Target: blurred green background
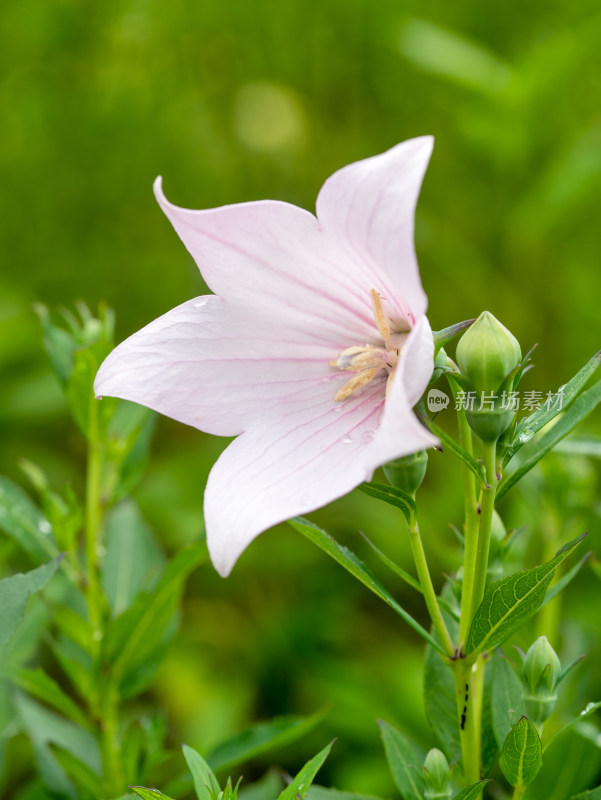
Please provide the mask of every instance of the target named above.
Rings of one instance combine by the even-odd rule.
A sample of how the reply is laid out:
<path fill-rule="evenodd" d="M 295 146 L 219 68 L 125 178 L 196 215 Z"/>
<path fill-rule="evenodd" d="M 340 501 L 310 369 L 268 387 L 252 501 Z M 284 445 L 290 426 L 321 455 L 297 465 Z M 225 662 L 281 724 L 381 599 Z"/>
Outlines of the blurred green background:
<path fill-rule="evenodd" d="M 487 3 L 404 0 L 169 0 L 4 0 L 0 14 L 0 186 L 0 371 L 0 471 L 20 481 L 19 457 L 41 463 L 57 486 L 83 477 L 83 448 L 41 349 L 32 302 L 69 306 L 80 297 L 93 306 L 104 299 L 117 310 L 118 339 L 204 289 L 198 272 L 152 197 L 152 180 L 162 173 L 167 194 L 177 204 L 199 208 L 268 197 L 290 201 L 313 210 L 318 187 L 333 170 L 419 134 L 435 134 L 436 144 L 417 213 L 417 249 L 433 327 L 440 328 L 488 308 L 513 330 L 525 349 L 541 341 L 526 389 L 557 389 L 599 348 L 601 341 L 599 244 L 601 181 L 601 10 L 596 0 Z M 174 742 L 187 741 L 202 749 L 250 721 L 285 712 L 307 712 L 331 702 L 333 709 L 315 741 L 319 747 L 330 733 L 340 736 L 326 777 L 346 789 L 392 793 L 373 719 L 384 716 L 431 745 L 420 696 L 421 645 L 395 617 L 292 531 L 282 527 L 259 538 L 226 583 L 204 568 L 190 582 L 180 631 L 152 695 L 168 712 Z M 201 533 L 202 490 L 209 468 L 225 443 L 161 419 L 149 474 L 135 495 L 148 519 L 169 551 Z M 448 525 L 461 519 L 457 465 L 436 453 L 422 499 L 423 527 L 436 574 L 455 568 L 455 544 Z M 353 495 L 316 516 L 364 555 L 365 549 L 354 532 L 360 527 L 409 564 L 399 518 L 370 499 Z M 584 480 L 577 527 L 598 531 L 598 475 L 590 464 L 565 472 Z M 585 607 L 591 573 L 570 594 L 573 610 L 594 633 L 595 621 Z M 527 511 L 515 500 L 508 513 L 519 524 Z M 537 504 L 529 502 L 527 523 L 537 532 Z M 423 620 L 419 598 L 405 596 L 402 600 Z M 582 641 L 573 633 L 567 649 L 577 651 Z M 312 751 L 298 744 L 299 759 Z"/>

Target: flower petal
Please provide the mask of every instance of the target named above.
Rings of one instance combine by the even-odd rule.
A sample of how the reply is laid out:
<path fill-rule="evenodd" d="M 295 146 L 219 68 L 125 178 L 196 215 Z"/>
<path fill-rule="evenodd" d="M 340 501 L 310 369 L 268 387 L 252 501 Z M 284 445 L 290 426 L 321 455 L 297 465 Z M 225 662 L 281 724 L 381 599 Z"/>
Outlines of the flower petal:
<path fill-rule="evenodd" d="M 140 403 L 184 423 L 216 435 L 236 435 L 258 419 L 271 417 L 275 408 L 283 407 L 301 391 L 316 384 L 328 388 L 332 405 L 338 382 L 347 379 L 343 374 L 334 372 L 328 363 L 335 353 L 329 346 L 311 340 L 310 334 L 298 330 L 291 324 L 284 328 L 265 320 L 248 309 L 243 309 L 211 295 L 186 302 L 157 319 L 119 345 L 102 364 L 95 381 L 95 394 L 118 397 Z"/>
<path fill-rule="evenodd" d="M 370 453 L 371 459 L 368 463 L 374 468 L 392 460 L 439 444 L 438 439 L 420 423 L 412 409 L 426 389 L 433 371 L 434 344 L 432 332 L 427 318 L 424 316 L 419 319 L 409 335 L 402 350 L 385 406 L 380 425 Z"/>
<path fill-rule="evenodd" d="M 240 554 L 257 535 L 268 528 L 291 517 L 314 510 L 345 494 L 371 476 L 372 468 L 366 467 L 365 455 L 370 449 L 384 401 L 383 380 L 378 380 L 361 395 L 333 406 L 331 386 L 316 384 L 299 393 L 283 415 L 254 426 L 229 445 L 211 471 L 205 493 L 205 518 L 209 550 L 215 567 L 224 577 L 229 573 Z"/>
<path fill-rule="evenodd" d="M 372 287 L 361 267 L 349 262 L 338 245 L 324 236 L 315 217 L 308 212 L 290 204 L 274 201 L 244 203 L 206 210 L 189 210 L 174 205 L 165 198 L 159 177 L 155 183 L 155 192 L 158 202 L 197 264 L 207 284 L 214 293 L 241 306 L 252 306 L 256 312 L 284 325 L 292 313 L 313 335 L 333 344 L 335 348 L 376 336 L 369 292 Z"/>
<path fill-rule="evenodd" d="M 374 275 L 373 287 L 385 297 L 410 324 L 426 312 L 427 302 L 420 280 L 413 239 L 415 206 L 433 146 L 433 137 L 425 136 L 404 142 L 384 153 L 347 166 L 332 175 L 325 183 L 317 199 L 317 216 L 325 232 L 337 239 L 340 245 L 350 257 L 361 258 Z"/>

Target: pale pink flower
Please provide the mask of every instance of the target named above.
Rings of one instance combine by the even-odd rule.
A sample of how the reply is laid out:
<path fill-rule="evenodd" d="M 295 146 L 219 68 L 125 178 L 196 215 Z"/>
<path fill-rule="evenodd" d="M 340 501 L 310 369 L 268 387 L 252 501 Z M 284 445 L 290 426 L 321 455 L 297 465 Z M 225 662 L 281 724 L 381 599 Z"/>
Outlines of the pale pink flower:
<path fill-rule="evenodd" d="M 425 315 L 427 301 L 420 281 L 413 243 L 415 205 L 432 148 L 431 136 L 406 141 L 380 155 L 347 166 L 328 178 L 317 198 L 317 216 L 281 201 L 259 201 L 200 211 L 178 208 L 165 199 L 159 178 L 154 186 L 158 202 L 195 260 L 213 295 L 195 298 L 166 313 L 119 345 L 104 362 L 95 381 L 95 393 L 132 400 L 213 435 L 238 436 L 226 449 L 210 472 L 203 503 L 211 559 L 220 573 L 227 576 L 241 552 L 262 531 L 289 518 L 321 507 L 370 479 L 375 468 L 391 460 L 434 445 L 437 440 L 419 423 L 412 409 L 424 391 L 433 371 L 433 335 Z"/>

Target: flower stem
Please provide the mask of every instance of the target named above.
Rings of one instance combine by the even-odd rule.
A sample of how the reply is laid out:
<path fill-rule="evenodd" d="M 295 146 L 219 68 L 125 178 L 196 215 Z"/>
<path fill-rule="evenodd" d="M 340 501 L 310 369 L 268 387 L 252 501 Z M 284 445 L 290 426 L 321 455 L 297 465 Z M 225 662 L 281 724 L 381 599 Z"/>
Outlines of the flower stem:
<path fill-rule="evenodd" d="M 98 552 L 100 544 L 101 516 L 101 508 L 100 499 L 102 466 L 101 457 L 101 450 L 98 432 L 98 402 L 92 396 L 89 408 L 88 453 L 86 484 L 85 513 L 85 543 L 87 578 L 86 585 L 90 626 L 91 626 L 93 655 L 97 658 L 100 648 L 100 640 L 102 636 L 102 610 L 101 595 L 98 568 Z"/>
<path fill-rule="evenodd" d="M 462 659 L 457 659 L 453 664 L 453 670 L 455 685 L 464 776 L 468 785 L 475 783 L 481 779 L 481 729 L 483 674 L 484 664 L 480 659 L 471 664 Z"/>
<path fill-rule="evenodd" d="M 524 796 L 526 789 L 526 787 L 522 785 L 519 785 L 514 788 L 513 796 L 512 794 L 512 800 L 518 800 Z"/>
<path fill-rule="evenodd" d="M 464 532 L 465 542 L 463 583 L 459 635 L 459 647 L 460 651 L 464 649 L 467 639 L 472 619 L 471 612 L 477 559 L 479 520 L 475 477 L 471 470 L 464 466 L 463 475 L 465 521 Z M 472 434 L 464 410 L 458 411 L 459 435 L 461 446 L 472 456 L 473 450 Z"/>
<path fill-rule="evenodd" d="M 471 621 L 483 598 L 486 582 L 491 534 L 491 528 L 494 510 L 496 489 L 498 482 L 496 470 L 496 441 L 492 442 L 484 442 L 484 458 L 486 478 L 486 484 L 482 490 L 481 508 L 473 588 L 469 616 Z"/>
<path fill-rule="evenodd" d="M 420 585 L 433 626 L 447 654 L 451 658 L 455 657 L 456 650 L 443 618 L 432 582 L 416 518 L 413 515 L 408 528 L 411 547 Z"/>

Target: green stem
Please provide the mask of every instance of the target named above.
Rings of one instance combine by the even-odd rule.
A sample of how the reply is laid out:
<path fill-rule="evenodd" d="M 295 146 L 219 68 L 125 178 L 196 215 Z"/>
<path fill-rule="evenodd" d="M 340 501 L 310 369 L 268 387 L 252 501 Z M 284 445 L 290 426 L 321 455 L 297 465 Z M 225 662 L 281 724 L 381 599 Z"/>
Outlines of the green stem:
<path fill-rule="evenodd" d="M 487 482 L 482 491 L 480 520 L 472 596 L 469 616 L 471 620 L 483 599 L 486 583 L 491 534 L 491 528 L 494 510 L 496 489 L 498 482 L 496 470 L 496 441 L 492 442 L 484 442 L 484 458 L 486 478 Z"/>
<path fill-rule="evenodd" d="M 124 783 L 122 764 L 120 756 L 120 751 L 118 729 L 118 692 L 113 682 L 109 680 L 102 693 L 101 720 L 103 762 L 111 793 L 117 796 L 122 791 Z"/>
<path fill-rule="evenodd" d="M 475 477 L 471 470 L 464 466 L 463 471 L 464 505 L 465 515 L 464 538 L 465 536 L 463 581 L 459 636 L 459 647 L 460 651 L 464 649 L 472 620 L 471 611 L 477 560 L 479 520 Z M 472 434 L 464 411 L 460 410 L 458 414 L 460 444 L 469 454 L 473 456 Z"/>
<path fill-rule="evenodd" d="M 87 579 L 86 584 L 89 618 L 92 634 L 92 646 L 93 654 L 96 658 L 100 649 L 100 641 L 102 637 L 102 608 L 98 566 L 98 553 L 100 545 L 101 513 L 101 501 L 100 497 L 102 464 L 101 459 L 101 448 L 98 435 L 98 402 L 92 396 L 89 409 L 88 456 L 86 482 L 85 515 L 85 544 Z"/>
<path fill-rule="evenodd" d="M 481 779 L 481 731 L 483 675 L 484 663 L 479 659 L 473 664 L 467 664 L 463 659 L 457 659 L 452 666 L 455 683 L 457 708 L 464 775 L 467 785 L 475 783 Z"/>
<path fill-rule="evenodd" d="M 526 787 L 521 785 L 519 785 L 514 788 L 513 796 L 512 794 L 512 800 L 518 800 L 523 797 L 526 791 Z"/>
<path fill-rule="evenodd" d="M 409 535 L 412 552 L 420 584 L 428 611 L 434 628 L 449 657 L 453 658 L 456 653 L 456 649 L 445 624 L 438 602 L 431 578 L 418 526 L 417 519 L 413 516 L 409 525 Z"/>

